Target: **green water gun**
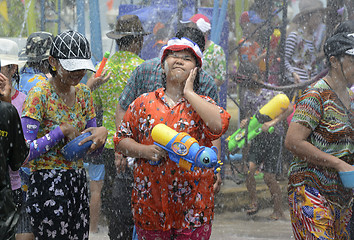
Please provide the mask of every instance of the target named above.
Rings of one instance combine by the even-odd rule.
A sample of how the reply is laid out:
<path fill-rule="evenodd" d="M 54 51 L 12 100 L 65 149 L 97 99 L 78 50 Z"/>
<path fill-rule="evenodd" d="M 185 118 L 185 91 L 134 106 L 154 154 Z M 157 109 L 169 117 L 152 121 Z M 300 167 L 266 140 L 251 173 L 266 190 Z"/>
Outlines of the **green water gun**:
<path fill-rule="evenodd" d="M 262 127 L 264 123 L 270 121 L 280 115 L 283 111 L 283 109 L 289 107 L 290 101 L 285 94 L 279 94 L 274 97 L 266 104 L 251 117 L 247 126 L 239 129 L 228 138 L 228 148 L 231 153 L 236 150 L 241 149 L 245 146 L 246 142 L 246 135 L 247 137 L 247 143 L 253 139 L 262 132 Z M 274 132 L 274 127 L 270 127 L 268 130 L 269 134 Z"/>

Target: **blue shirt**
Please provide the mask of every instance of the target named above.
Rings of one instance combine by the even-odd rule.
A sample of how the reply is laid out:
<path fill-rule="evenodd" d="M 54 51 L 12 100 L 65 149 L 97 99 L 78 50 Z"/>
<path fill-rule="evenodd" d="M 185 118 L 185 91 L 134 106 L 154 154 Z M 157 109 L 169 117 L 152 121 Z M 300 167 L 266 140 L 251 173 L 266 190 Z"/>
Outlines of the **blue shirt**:
<path fill-rule="evenodd" d="M 38 70 L 35 69 L 30 67 L 24 67 L 20 69 L 20 80 L 18 89 L 19 91 L 24 93 L 27 95 L 31 88 L 37 84 L 37 82 L 41 81 L 42 80 L 47 80 L 47 76 Z"/>

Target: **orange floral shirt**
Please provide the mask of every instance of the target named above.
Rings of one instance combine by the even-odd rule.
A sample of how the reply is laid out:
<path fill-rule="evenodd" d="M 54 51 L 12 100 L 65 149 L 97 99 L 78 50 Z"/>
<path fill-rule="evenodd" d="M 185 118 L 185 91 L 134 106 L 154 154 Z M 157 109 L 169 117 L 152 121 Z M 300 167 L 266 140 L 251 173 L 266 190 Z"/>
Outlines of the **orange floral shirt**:
<path fill-rule="evenodd" d="M 194 171 L 188 171 L 181 168 L 174 162 L 167 158 L 157 165 L 151 165 L 147 159 L 136 159 L 134 167 L 134 184 L 132 196 L 132 205 L 135 223 L 137 226 L 146 230 L 161 230 L 178 229 L 198 227 L 206 223 L 210 224 L 213 217 L 214 204 L 213 183 L 214 169 L 201 169 L 196 167 Z M 221 134 L 217 135 L 213 135 L 200 117 L 193 109 L 191 105 L 183 98 L 174 106 L 171 109 L 166 102 L 164 96 L 164 89 L 160 88 L 154 92 L 143 94 L 130 105 L 119 128 L 115 142 L 116 144 L 123 139 L 128 137 L 134 139 L 136 142 L 148 145 L 153 144 L 153 140 L 151 136 L 151 131 L 154 126 L 160 123 L 165 124 L 178 132 L 186 132 L 199 141 L 199 145 L 211 147 L 212 141 L 218 139 L 227 129 L 229 124 L 230 116 L 225 110 L 220 107 L 220 115 L 222 120 L 223 130 Z M 202 96 L 206 101 L 216 104 L 211 98 Z"/>

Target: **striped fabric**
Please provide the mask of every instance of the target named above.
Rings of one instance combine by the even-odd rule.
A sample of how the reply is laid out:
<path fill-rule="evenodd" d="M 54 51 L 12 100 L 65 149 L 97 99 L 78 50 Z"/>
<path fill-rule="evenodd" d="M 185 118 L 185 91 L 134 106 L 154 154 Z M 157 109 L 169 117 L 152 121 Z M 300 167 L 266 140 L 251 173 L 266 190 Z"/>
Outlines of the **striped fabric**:
<path fill-rule="evenodd" d="M 300 31 L 296 32 L 291 32 L 287 38 L 286 42 L 285 53 L 285 65 L 290 77 L 293 72 L 296 72 L 299 76 L 301 81 L 305 81 L 310 79 L 316 76 L 317 72 L 316 65 L 316 58 L 314 44 L 313 40 L 308 40 L 303 37 L 303 33 Z M 292 78 L 288 79 L 292 81 Z"/>
<path fill-rule="evenodd" d="M 351 97 L 351 109 L 346 109 L 332 89 L 327 84 L 322 78 L 306 90 L 299 100 L 292 121 L 303 125 L 313 130 L 308 140 L 311 143 L 322 151 L 342 159 L 350 164 L 354 164 L 354 143 L 353 139 L 354 135 L 353 119 L 354 113 L 354 94 L 349 89 Z M 290 167 L 289 172 L 289 189 L 306 184 L 316 188 L 333 203 L 343 206 L 350 204 L 352 197 L 352 191 L 344 188 L 335 169 L 322 167 L 311 164 L 301 159 L 295 158 Z"/>

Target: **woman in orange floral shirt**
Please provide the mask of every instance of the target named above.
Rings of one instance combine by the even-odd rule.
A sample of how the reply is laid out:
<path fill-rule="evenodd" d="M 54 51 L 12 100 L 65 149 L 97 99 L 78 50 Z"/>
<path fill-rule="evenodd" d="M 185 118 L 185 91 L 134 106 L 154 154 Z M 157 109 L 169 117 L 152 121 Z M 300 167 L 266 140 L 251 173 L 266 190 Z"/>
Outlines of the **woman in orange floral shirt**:
<path fill-rule="evenodd" d="M 214 169 L 203 169 L 197 168 L 193 171 L 188 171 L 181 168 L 174 162 L 169 160 L 165 150 L 153 144 L 151 133 L 152 128 L 159 123 L 163 123 L 179 132 L 186 132 L 199 141 L 200 146 L 212 146 L 211 141 L 219 138 L 228 128 L 230 116 L 225 110 L 217 106 L 211 98 L 197 95 L 195 91 L 198 87 L 199 78 L 198 72 L 202 65 L 202 53 L 197 44 L 185 38 L 172 38 L 161 51 L 161 61 L 166 77 L 166 83 L 165 87 L 149 93 L 143 94 L 130 105 L 114 138 L 116 149 L 126 155 L 137 159 L 134 165 L 134 184 L 132 196 L 132 205 L 135 224 L 139 239 L 209 239 L 211 232 L 211 222 L 213 218 L 214 202 L 213 185 Z M 156 165 L 151 165 L 149 161 L 162 161 Z"/>

